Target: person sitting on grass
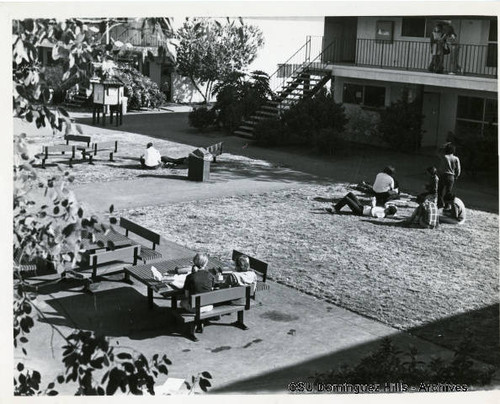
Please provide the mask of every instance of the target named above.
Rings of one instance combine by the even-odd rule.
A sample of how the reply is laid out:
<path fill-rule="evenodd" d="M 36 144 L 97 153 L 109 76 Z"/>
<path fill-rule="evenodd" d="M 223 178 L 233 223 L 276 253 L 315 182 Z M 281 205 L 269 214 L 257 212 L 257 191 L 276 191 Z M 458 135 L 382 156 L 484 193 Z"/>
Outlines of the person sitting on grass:
<path fill-rule="evenodd" d="M 205 269 L 208 263 L 208 256 L 203 253 L 197 253 L 193 259 L 192 273 L 186 276 L 184 287 L 185 298 L 181 300 L 180 304 L 182 308 L 186 309 L 188 311 L 193 312 L 194 308 L 190 304 L 190 296 L 195 294 L 212 291 L 215 284 L 215 279 L 213 275 Z M 213 309 L 213 305 L 208 305 L 201 308 L 201 312 L 206 312 Z"/>
<path fill-rule="evenodd" d="M 374 182 L 373 187 L 373 191 L 376 198 L 376 206 L 383 206 L 391 199 L 396 199 L 399 194 L 399 190 L 395 183 L 394 177 L 395 171 L 394 167 L 390 166 L 386 166 L 382 172 L 378 173 Z"/>
<path fill-rule="evenodd" d="M 466 219 L 466 209 L 464 204 L 462 200 L 451 193 L 447 193 L 444 198 L 444 203 L 451 206 L 451 209 L 447 210 L 443 210 L 443 215 L 439 219 L 440 223 L 457 224 L 463 224 Z"/>
<path fill-rule="evenodd" d="M 394 216 L 397 212 L 397 207 L 393 205 L 389 205 L 385 207 L 376 206 L 372 201 L 372 205 L 363 205 L 359 200 L 354 194 L 350 192 L 345 196 L 341 199 L 333 206 L 336 212 L 340 212 L 343 207 L 347 205 L 351 210 L 355 214 L 361 216 L 368 216 L 380 218 L 383 218 L 387 216 Z M 332 208 L 325 209 L 330 213 L 334 213 Z"/>
<path fill-rule="evenodd" d="M 438 188 L 439 178 L 437 174 L 437 168 L 433 166 L 426 168 L 426 172 L 429 176 L 429 182 L 425 186 L 425 191 L 421 193 L 417 196 L 417 203 L 423 203 L 427 198 L 431 198 L 433 202 L 437 203 L 438 193 Z"/>
<path fill-rule="evenodd" d="M 225 286 L 229 287 L 236 286 L 251 286 L 251 294 L 252 296 L 255 292 L 257 284 L 257 276 L 254 271 L 250 267 L 250 261 L 248 256 L 244 255 L 240 255 L 235 262 L 235 271 L 230 274 L 227 281 Z M 245 305 L 245 298 L 236 299 L 232 301 L 231 300 L 231 304 L 238 305 Z"/>
<path fill-rule="evenodd" d="M 428 196 L 414 211 L 412 214 L 403 224 L 407 227 L 416 227 L 432 229 L 438 227 L 439 221 L 439 215 L 437 205 L 435 201 L 433 201 L 432 196 Z"/>
<path fill-rule="evenodd" d="M 162 163 L 161 156 L 158 150 L 153 147 L 153 143 L 149 142 L 146 147 L 146 153 L 140 157 L 140 160 L 142 168 L 151 169 L 157 169 Z"/>

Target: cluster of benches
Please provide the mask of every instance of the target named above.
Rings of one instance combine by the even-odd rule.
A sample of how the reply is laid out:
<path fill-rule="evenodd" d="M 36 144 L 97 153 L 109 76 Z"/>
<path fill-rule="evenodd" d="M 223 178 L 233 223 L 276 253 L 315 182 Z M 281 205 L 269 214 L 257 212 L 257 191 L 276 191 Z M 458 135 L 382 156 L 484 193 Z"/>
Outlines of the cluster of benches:
<path fill-rule="evenodd" d="M 40 156 L 42 160 L 41 168 L 45 168 L 46 159 L 66 157 L 69 159 L 69 164 L 70 168 L 75 160 L 77 152 L 81 154 L 81 159 L 92 164 L 94 156 L 96 156 L 98 152 L 105 151 L 109 151 L 109 160 L 113 161 L 114 154 L 118 151 L 118 141 L 91 142 L 91 136 L 79 135 L 66 135 L 64 138 L 67 143 L 63 145 L 43 146 L 42 152 Z M 70 142 L 77 142 L 77 144 L 70 144 Z"/>

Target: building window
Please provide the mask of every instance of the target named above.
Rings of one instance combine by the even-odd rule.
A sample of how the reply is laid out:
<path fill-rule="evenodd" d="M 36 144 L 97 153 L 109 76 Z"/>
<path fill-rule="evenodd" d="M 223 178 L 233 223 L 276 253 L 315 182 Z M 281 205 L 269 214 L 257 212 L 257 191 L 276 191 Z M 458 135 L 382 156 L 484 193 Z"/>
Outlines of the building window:
<path fill-rule="evenodd" d="M 403 17 L 402 20 L 401 36 L 410 37 L 417 37 L 424 38 L 426 35 L 426 17 Z"/>
<path fill-rule="evenodd" d="M 497 67 L 497 19 L 490 19 L 489 31 L 488 42 L 487 58 L 486 67 Z"/>
<path fill-rule="evenodd" d="M 497 131 L 498 121 L 498 103 L 496 99 L 488 99 L 476 97 L 459 96 L 457 106 L 456 133 L 459 135 L 478 135 L 482 136 L 491 132 L 491 130 Z"/>
<path fill-rule="evenodd" d="M 358 104 L 367 107 L 379 108 L 384 107 L 385 103 L 385 87 L 351 84 L 345 84 L 343 90 L 343 103 Z"/>

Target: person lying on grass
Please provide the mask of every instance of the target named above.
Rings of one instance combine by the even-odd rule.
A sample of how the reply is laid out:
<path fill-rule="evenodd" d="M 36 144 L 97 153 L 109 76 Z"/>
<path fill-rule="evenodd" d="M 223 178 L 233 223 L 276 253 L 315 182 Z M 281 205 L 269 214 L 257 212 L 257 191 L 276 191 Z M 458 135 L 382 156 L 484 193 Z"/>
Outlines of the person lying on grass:
<path fill-rule="evenodd" d="M 161 159 L 165 167 L 181 165 L 188 165 L 189 156 L 187 157 L 175 158 L 171 158 L 167 156 L 162 156 Z M 205 160 L 211 161 L 214 157 L 204 148 L 199 148 L 190 153 L 191 154 Z"/>
<path fill-rule="evenodd" d="M 387 216 L 394 216 L 397 211 L 397 207 L 393 205 L 388 205 L 387 207 L 375 206 L 372 200 L 372 205 L 363 205 L 359 200 L 354 194 L 350 192 L 336 203 L 332 208 L 325 209 L 330 213 L 339 212 L 343 207 L 347 205 L 351 210 L 355 214 L 361 216 L 368 216 L 380 218 L 383 218 Z"/>
<path fill-rule="evenodd" d="M 464 224 L 466 217 L 466 211 L 465 206 L 462 200 L 451 193 L 447 193 L 444 198 L 444 202 L 446 206 L 450 205 L 451 209 L 447 210 L 443 210 L 443 214 L 439 218 L 440 223 L 457 224 Z"/>
<path fill-rule="evenodd" d="M 235 262 L 235 271 L 231 273 L 226 282 L 225 286 L 229 287 L 234 286 L 252 286 L 251 291 L 252 296 L 255 292 L 257 284 L 257 276 L 254 271 L 250 267 L 250 261 L 248 256 L 244 255 L 240 255 Z M 245 298 L 236 299 L 230 302 L 235 305 L 245 305 Z"/>
<path fill-rule="evenodd" d="M 422 203 L 425 199 L 430 198 L 437 203 L 438 193 L 438 186 L 439 178 L 437 174 L 437 168 L 433 166 L 426 168 L 426 172 L 429 176 L 429 182 L 425 186 L 425 191 L 421 193 L 417 196 L 417 203 Z"/>

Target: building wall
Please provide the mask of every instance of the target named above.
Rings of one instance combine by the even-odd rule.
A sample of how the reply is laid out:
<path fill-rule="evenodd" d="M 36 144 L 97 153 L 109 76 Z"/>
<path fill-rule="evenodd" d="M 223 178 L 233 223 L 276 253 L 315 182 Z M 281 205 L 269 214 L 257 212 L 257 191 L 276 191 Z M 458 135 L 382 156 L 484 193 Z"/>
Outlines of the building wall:
<path fill-rule="evenodd" d="M 433 96 L 439 98 L 439 103 L 435 109 L 439 116 L 435 129 L 436 133 L 425 133 L 422 146 L 437 146 L 445 142 L 449 132 L 455 132 L 457 113 L 457 102 L 459 96 L 465 96 L 497 99 L 497 93 L 493 92 L 479 91 L 433 86 L 423 86 L 423 93 L 429 97 Z M 405 87 L 405 84 L 369 80 L 355 79 L 340 77 L 336 77 L 334 85 L 334 98 L 336 102 L 343 102 L 343 88 L 346 83 L 365 85 L 384 86 L 386 90 L 385 106 L 390 106 L 390 104 L 399 100 Z M 356 114 L 361 115 L 366 115 L 366 119 L 373 116 L 376 110 L 364 108 L 358 105 L 345 103 L 346 112 L 350 115 Z M 419 90 L 416 85 L 407 86 L 410 96 L 410 101 L 414 98 Z M 429 116 L 432 112 L 428 105 L 424 105 L 423 109 Z M 433 117 L 427 116 L 424 119 L 424 127 L 427 124 L 426 119 L 430 120 Z"/>

